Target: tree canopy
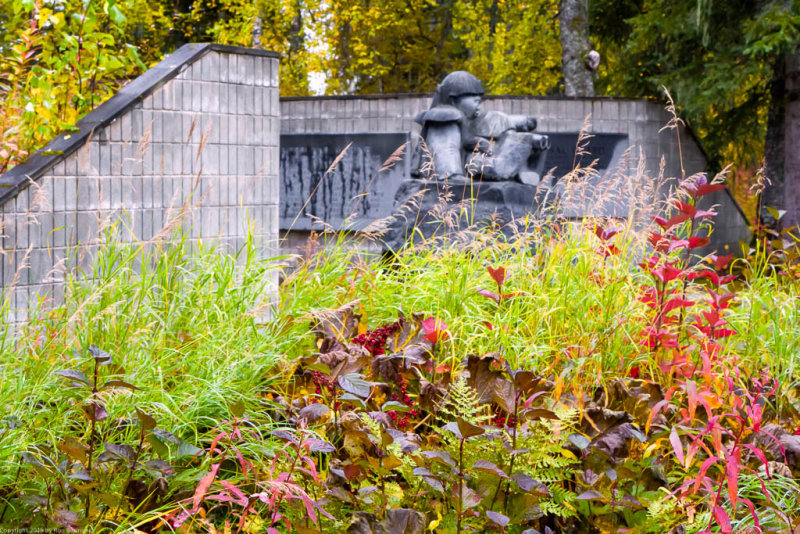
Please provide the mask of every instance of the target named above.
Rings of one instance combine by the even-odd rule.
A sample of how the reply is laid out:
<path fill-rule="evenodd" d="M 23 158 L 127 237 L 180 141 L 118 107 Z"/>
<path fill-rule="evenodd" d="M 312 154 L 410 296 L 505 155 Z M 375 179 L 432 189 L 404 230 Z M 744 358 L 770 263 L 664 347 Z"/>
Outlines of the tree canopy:
<path fill-rule="evenodd" d="M 251 46 L 255 27 L 260 27 L 260 46 L 281 53 L 281 92 L 284 96 L 312 94 L 311 80 L 322 80 L 325 94 L 431 92 L 448 71 L 467 69 L 484 81 L 489 92 L 504 94 L 560 94 L 563 90 L 559 13 L 569 0 L 119 0 L 0 0 L 0 94 L 3 98 L 1 170 L 16 161 L 10 155 L 35 148 L 113 92 L 118 85 L 187 41 L 206 41 Z M 787 54 L 796 54 L 800 45 L 800 0 L 589 0 L 589 32 L 602 60 L 595 83 L 596 94 L 632 97 L 663 97 L 663 88 L 669 89 L 716 168 L 729 161 L 742 168 L 756 168 L 762 162 L 771 106 L 787 94 L 775 92 Z"/>

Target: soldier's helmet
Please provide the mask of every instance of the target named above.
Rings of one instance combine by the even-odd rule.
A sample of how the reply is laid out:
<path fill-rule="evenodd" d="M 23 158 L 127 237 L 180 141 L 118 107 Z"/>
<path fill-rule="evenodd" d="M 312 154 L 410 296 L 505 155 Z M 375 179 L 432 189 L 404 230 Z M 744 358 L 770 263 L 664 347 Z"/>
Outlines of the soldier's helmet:
<path fill-rule="evenodd" d="M 466 71 L 454 71 L 446 76 L 441 83 L 437 86 L 435 104 L 444 105 L 452 105 L 454 99 L 463 96 L 484 96 L 484 90 L 482 84 L 478 78 Z"/>

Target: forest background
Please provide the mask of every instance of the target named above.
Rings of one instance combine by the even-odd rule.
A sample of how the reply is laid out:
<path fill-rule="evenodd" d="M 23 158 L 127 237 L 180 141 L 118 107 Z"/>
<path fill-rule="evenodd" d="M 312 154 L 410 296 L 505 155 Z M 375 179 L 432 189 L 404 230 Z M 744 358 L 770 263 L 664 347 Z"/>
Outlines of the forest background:
<path fill-rule="evenodd" d="M 593 74 L 594 95 L 661 98 L 667 88 L 707 154 L 713 171 L 732 163 L 729 186 L 750 217 L 756 215 L 750 188 L 761 168 L 776 185 L 766 193 L 765 200 L 779 208 L 787 208 L 783 192 L 786 119 L 793 120 L 786 103 L 798 99 L 790 79 L 800 54 L 800 0 L 362 0 L 0 0 L 0 172 L 7 170 L 66 128 L 132 78 L 185 42 L 208 42 L 261 47 L 282 53 L 280 86 L 282 96 L 311 95 L 313 85 L 320 85 L 326 94 L 429 93 L 447 72 L 464 68 L 482 79 L 491 94 L 559 95 L 564 92 L 562 57 L 563 14 L 574 10 L 587 20 L 568 20 L 569 29 L 583 31 L 587 46 L 600 52 L 600 66 Z"/>

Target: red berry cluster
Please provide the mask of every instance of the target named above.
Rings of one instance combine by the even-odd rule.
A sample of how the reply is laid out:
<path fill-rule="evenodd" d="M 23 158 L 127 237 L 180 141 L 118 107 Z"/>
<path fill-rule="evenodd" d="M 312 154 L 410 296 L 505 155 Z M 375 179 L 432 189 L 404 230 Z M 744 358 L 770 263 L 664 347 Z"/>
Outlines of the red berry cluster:
<path fill-rule="evenodd" d="M 396 332 L 402 327 L 403 320 L 402 318 L 397 321 L 388 325 L 371 330 L 357 336 L 353 339 L 353 343 L 363 346 L 368 350 L 373 357 L 380 355 L 385 354 L 385 347 L 388 337 Z"/>
<path fill-rule="evenodd" d="M 491 406 L 492 413 L 495 414 L 491 417 L 490 421 L 493 426 L 500 427 L 512 427 L 516 425 L 516 420 L 514 416 L 509 414 L 498 405 L 493 403 Z"/>
<path fill-rule="evenodd" d="M 318 371 L 312 371 L 312 379 L 315 385 L 315 390 L 318 395 L 322 395 L 322 389 L 323 387 L 329 390 L 332 389 L 332 381 L 330 377 Z"/>
<path fill-rule="evenodd" d="M 415 404 L 412 398 L 407 394 L 407 383 L 405 379 L 402 375 L 398 375 L 397 385 L 398 385 L 400 393 L 392 393 L 391 397 L 393 401 L 398 401 L 402 402 L 411 409 L 408 413 L 404 413 L 401 417 L 396 411 L 388 411 L 387 414 L 393 422 L 399 428 L 405 428 L 407 425 L 410 417 L 417 417 L 419 413 L 415 408 L 412 408 Z"/>
<path fill-rule="evenodd" d="M 324 397 L 323 388 L 327 390 L 327 393 L 333 393 L 335 388 L 334 382 L 329 376 L 317 371 L 312 371 L 312 379 L 315 385 L 315 391 L 317 395 Z M 309 401 L 311 404 L 324 402 L 321 399 L 312 397 Z M 341 408 L 342 404 L 341 402 L 337 401 L 333 407 L 333 408 L 337 410 Z"/>

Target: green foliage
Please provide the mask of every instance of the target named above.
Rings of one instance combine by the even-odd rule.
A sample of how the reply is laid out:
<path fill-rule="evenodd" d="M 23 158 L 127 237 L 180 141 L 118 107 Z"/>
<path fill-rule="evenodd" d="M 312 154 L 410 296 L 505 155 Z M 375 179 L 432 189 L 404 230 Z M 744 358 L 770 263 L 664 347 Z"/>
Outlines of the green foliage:
<path fill-rule="evenodd" d="M 3 24 L 7 30 L 0 38 L 0 71 L 2 106 L 0 136 L 3 140 L 0 155 L 0 173 L 24 159 L 25 154 L 31 152 L 62 131 L 71 128 L 79 118 L 116 91 L 124 79 L 145 69 L 138 48 L 127 41 L 127 18 L 115 0 L 55 0 L 51 2 L 24 2 L 4 0 L 0 2 Z M 128 1 L 134 13 L 137 1 Z"/>
<path fill-rule="evenodd" d="M 318 41 L 309 41 L 306 46 L 318 51 L 318 58 L 311 63 L 312 69 L 323 74 L 327 83 L 326 93 L 352 93 L 432 92 L 447 72 L 461 69 L 470 70 L 486 82 L 488 90 L 498 93 L 543 93 L 555 87 L 559 81 L 560 49 L 557 27 L 552 18 L 556 2 L 548 0 L 533 6 L 504 1 L 494 2 L 481 0 L 473 2 L 454 0 L 431 2 L 427 0 L 393 1 L 371 4 L 362 0 L 337 0 L 304 20 L 314 35 L 320 36 Z"/>
<path fill-rule="evenodd" d="M 565 518 L 575 516 L 574 502 L 576 495 L 566 482 L 574 478 L 579 472 L 580 462 L 568 448 L 569 443 L 565 429 L 569 424 L 571 414 L 577 417 L 580 413 L 576 410 L 568 410 L 557 423 L 545 423 L 540 421 L 530 425 L 527 432 L 521 434 L 518 444 L 519 449 L 528 449 L 530 453 L 522 457 L 518 465 L 521 472 L 544 484 L 550 489 L 551 497 L 541 499 L 539 503 L 543 513 Z"/>
<path fill-rule="evenodd" d="M 714 165 L 720 168 L 726 163 L 757 167 L 761 162 L 769 101 L 769 86 L 774 77 L 774 68 L 781 55 L 800 46 L 800 4 L 795 0 L 770 0 L 752 1 L 642 0 L 624 2 L 617 10 L 618 2 L 599 1 L 590 3 L 593 35 L 606 62 L 600 71 L 599 89 L 607 94 L 635 97 L 662 95 L 661 86 L 667 87 L 700 138 Z"/>

